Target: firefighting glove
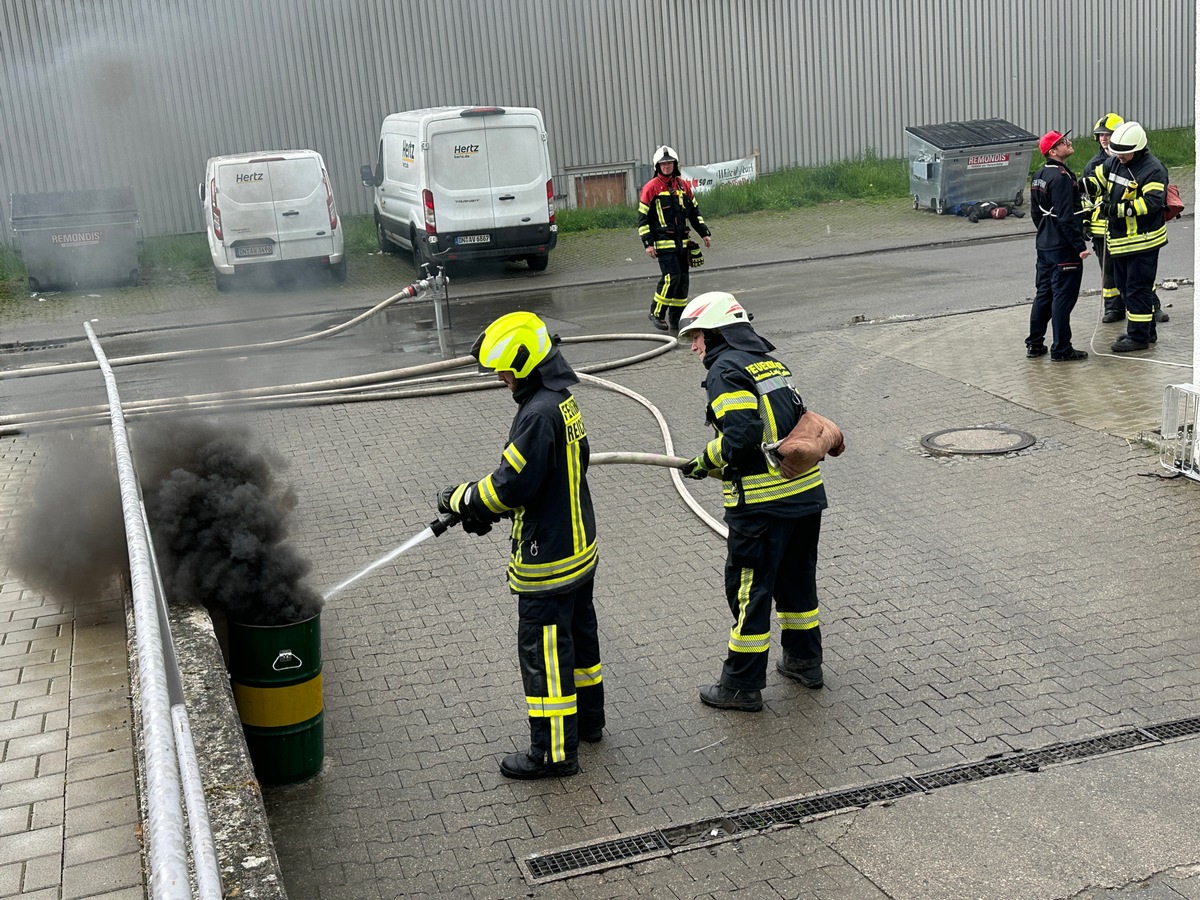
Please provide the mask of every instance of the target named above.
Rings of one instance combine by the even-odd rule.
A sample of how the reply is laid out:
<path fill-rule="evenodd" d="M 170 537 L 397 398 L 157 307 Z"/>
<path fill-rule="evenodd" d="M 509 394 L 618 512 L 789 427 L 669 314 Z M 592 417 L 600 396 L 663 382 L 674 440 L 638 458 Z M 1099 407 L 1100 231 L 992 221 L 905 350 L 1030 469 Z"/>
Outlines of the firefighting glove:
<path fill-rule="evenodd" d="M 685 245 L 689 255 L 689 267 L 693 268 L 697 268 L 704 265 L 704 257 L 699 245 L 696 241 L 688 240 Z"/>
<path fill-rule="evenodd" d="M 688 478 L 697 480 L 702 479 L 707 477 L 709 473 L 703 454 L 691 460 L 682 467 L 682 474 Z"/>
<path fill-rule="evenodd" d="M 477 535 L 487 534 L 491 529 L 494 520 L 489 516 L 480 516 L 469 504 L 477 482 L 470 482 L 443 488 L 438 496 L 438 512 L 456 514 L 460 519 L 464 531 Z"/>

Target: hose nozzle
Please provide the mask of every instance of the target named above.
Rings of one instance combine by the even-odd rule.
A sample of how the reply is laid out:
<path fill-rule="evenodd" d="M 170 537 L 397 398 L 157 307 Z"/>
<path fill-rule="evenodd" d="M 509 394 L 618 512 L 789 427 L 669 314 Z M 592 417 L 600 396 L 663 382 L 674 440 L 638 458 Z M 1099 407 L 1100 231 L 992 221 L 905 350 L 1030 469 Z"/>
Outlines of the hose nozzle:
<path fill-rule="evenodd" d="M 429 527 L 435 537 L 439 536 L 446 532 L 447 530 L 460 522 L 460 518 L 455 513 L 448 513 L 436 519 L 430 523 Z"/>

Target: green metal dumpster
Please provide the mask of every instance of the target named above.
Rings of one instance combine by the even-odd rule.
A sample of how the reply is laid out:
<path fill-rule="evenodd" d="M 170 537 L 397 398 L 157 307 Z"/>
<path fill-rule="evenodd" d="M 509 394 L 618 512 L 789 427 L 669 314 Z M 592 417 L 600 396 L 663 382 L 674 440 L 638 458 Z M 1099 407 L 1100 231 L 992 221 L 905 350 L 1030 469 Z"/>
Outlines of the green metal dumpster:
<path fill-rule="evenodd" d="M 323 761 L 323 714 L 322 661 L 320 645 L 320 614 L 299 623 L 276 626 L 251 626 L 229 620 L 228 625 L 229 666 L 234 696 L 251 758 L 260 782 L 265 785 L 291 784 L 311 778 L 320 772 Z"/>
<path fill-rule="evenodd" d="M 123 284 L 137 284 L 139 279 L 138 249 L 141 242 L 141 230 L 132 187 L 110 189 L 31 194 L 11 194 L 10 199 L 10 221 L 14 237 L 14 249 L 25 265 L 31 291 Z"/>

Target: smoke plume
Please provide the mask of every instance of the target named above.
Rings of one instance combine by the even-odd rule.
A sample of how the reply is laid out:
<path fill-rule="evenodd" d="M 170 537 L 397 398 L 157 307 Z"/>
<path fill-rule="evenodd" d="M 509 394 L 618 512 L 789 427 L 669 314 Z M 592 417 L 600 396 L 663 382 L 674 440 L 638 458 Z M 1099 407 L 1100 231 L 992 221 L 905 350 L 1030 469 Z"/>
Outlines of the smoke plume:
<path fill-rule="evenodd" d="M 8 562 L 25 583 L 63 602 L 94 598 L 104 585 L 129 567 L 118 487 L 111 457 L 111 440 L 106 431 L 57 432 L 47 438 L 42 469 L 29 498 L 18 513 L 16 526 L 9 541 Z"/>
<path fill-rule="evenodd" d="M 272 470 L 284 466 L 281 457 L 251 448 L 248 430 L 187 418 L 166 423 L 151 422 L 134 433 L 134 451 L 163 580 L 170 603 L 217 606 L 233 620 L 248 625 L 287 625 L 305 620 L 320 612 L 321 596 L 302 581 L 311 567 L 287 541 L 287 520 L 296 503 L 293 491 L 276 480 Z"/>

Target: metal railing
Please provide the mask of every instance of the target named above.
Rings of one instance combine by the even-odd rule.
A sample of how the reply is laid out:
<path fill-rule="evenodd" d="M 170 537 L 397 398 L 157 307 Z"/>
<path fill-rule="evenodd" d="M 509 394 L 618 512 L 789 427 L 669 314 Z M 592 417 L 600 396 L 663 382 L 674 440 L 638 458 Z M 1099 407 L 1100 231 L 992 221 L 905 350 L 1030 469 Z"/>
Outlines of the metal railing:
<path fill-rule="evenodd" d="M 147 825 L 145 831 L 152 900 L 190 900 L 194 896 L 188 872 L 188 851 L 190 846 L 200 900 L 221 900 L 222 894 L 215 848 L 185 706 L 179 671 L 171 642 L 164 595 L 154 556 L 145 509 L 132 458 L 125 419 L 113 372 L 90 323 L 83 324 L 103 375 L 108 399 L 119 486 L 129 556 L 140 698 L 147 794 Z M 186 806 L 191 842 L 185 841 L 182 797 Z"/>

